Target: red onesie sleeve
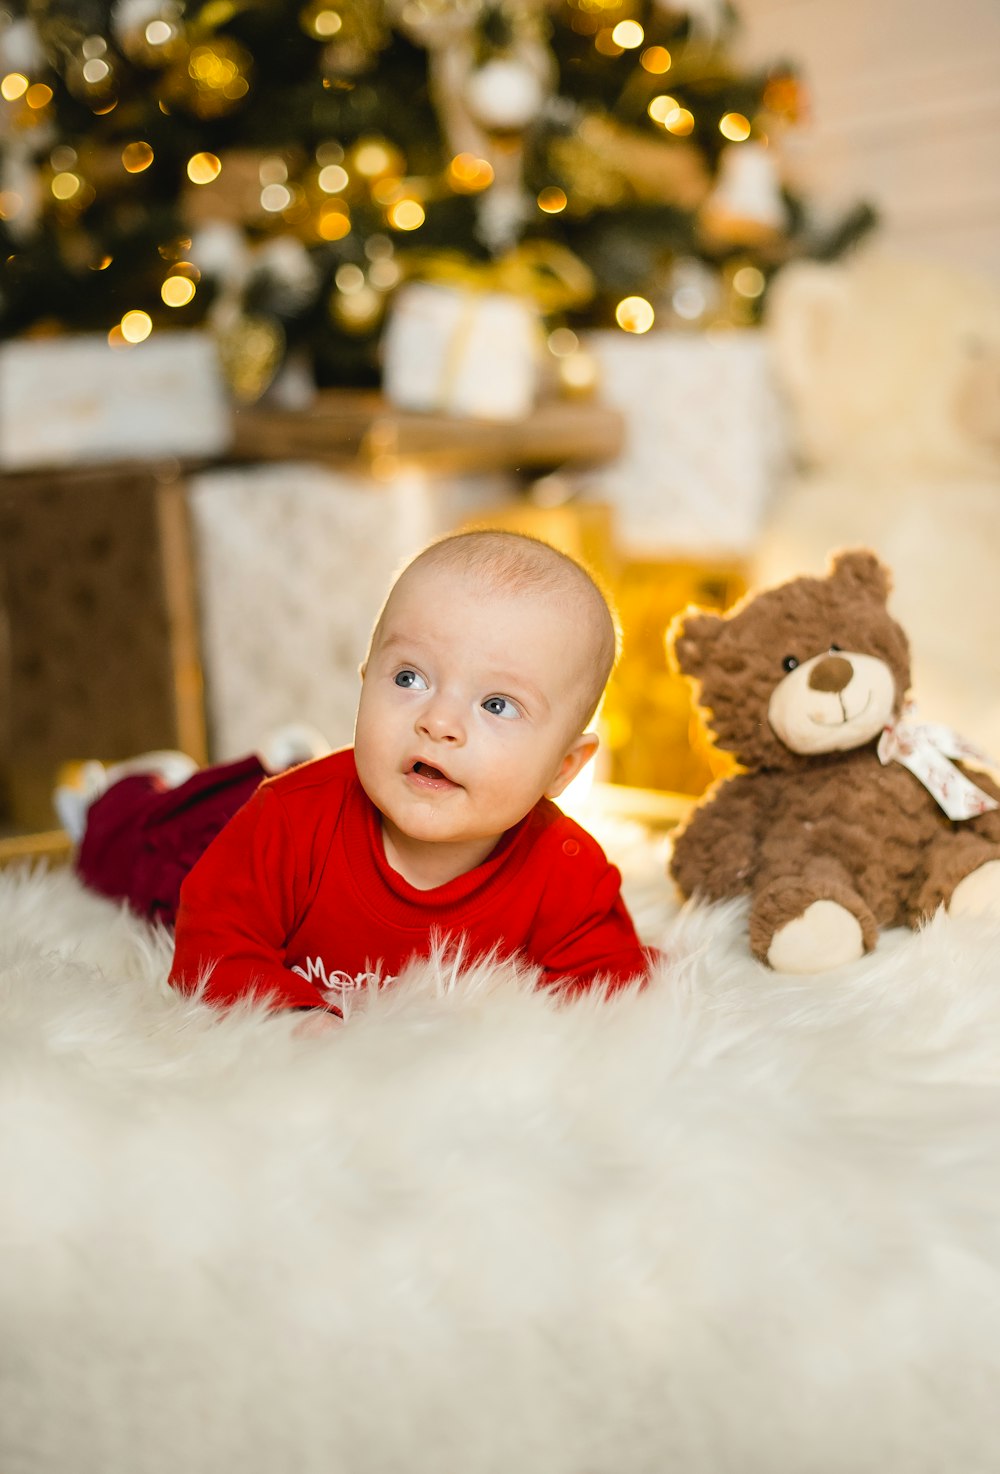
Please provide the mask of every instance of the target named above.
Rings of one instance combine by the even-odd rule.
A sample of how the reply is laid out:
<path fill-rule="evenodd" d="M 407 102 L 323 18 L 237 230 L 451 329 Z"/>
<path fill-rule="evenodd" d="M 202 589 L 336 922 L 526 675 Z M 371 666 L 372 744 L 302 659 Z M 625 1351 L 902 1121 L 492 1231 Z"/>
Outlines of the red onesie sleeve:
<path fill-rule="evenodd" d="M 530 949 L 531 958 L 543 967 L 547 982 L 573 992 L 582 990 L 598 979 L 607 979 L 615 989 L 637 978 L 647 978 L 658 952 L 641 944 L 622 897 L 620 871 L 608 861 L 597 841 L 571 821 L 563 821 L 557 832 L 558 846 L 545 862 L 546 880 Z"/>
<path fill-rule="evenodd" d="M 186 878 L 181 889 L 170 982 L 182 991 L 192 992 L 205 972 L 211 972 L 203 995 L 207 1001 L 224 1005 L 245 997 L 269 998 L 277 1008 L 326 1007 L 325 1001 L 315 986 L 284 965 L 284 948 L 308 884 L 303 861 L 293 843 L 281 804 L 265 783 L 219 833 Z"/>

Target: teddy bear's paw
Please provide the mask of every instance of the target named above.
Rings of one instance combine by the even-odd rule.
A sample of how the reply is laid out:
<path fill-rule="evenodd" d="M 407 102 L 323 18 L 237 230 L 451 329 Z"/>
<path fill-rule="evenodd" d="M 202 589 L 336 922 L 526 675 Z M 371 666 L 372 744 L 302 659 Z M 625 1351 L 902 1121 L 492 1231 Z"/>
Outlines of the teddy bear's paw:
<path fill-rule="evenodd" d="M 820 973 L 857 960 L 864 954 L 862 929 L 858 920 L 849 910 L 834 901 L 818 900 L 809 905 L 803 914 L 779 929 L 773 937 L 767 952 L 767 961 L 773 970 L 785 973 Z"/>
<path fill-rule="evenodd" d="M 964 877 L 955 888 L 947 906 L 949 913 L 955 916 L 967 916 L 1000 915 L 1000 860 L 992 860 L 985 863 Z"/>

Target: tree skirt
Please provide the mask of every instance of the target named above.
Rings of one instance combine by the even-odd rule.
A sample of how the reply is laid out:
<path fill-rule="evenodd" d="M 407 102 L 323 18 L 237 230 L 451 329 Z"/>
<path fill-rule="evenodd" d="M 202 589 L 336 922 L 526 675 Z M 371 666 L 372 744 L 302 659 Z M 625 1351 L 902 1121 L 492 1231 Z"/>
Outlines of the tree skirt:
<path fill-rule="evenodd" d="M 671 952 L 649 989 L 559 1006 L 508 965 L 460 971 L 441 961 L 413 966 L 392 989 L 364 998 L 341 1031 L 316 1039 L 295 1037 L 296 1019 L 245 1009 L 224 1016 L 166 989 L 169 940 L 80 889 L 69 872 L 0 873 L 0 1468 L 7 1474 L 747 1474 L 996 1474 L 1000 1453 L 1000 928 L 939 916 L 922 934 L 889 933 L 871 958 L 820 979 L 777 978 L 748 958 L 741 905 L 674 913 L 658 861 L 628 878 L 644 934 Z"/>

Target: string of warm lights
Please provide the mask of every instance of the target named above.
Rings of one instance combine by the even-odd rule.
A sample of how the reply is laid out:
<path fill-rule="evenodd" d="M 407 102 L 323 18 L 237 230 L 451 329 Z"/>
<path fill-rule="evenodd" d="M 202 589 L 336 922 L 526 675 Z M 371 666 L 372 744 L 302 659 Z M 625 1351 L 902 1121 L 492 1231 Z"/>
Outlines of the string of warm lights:
<path fill-rule="evenodd" d="M 116 346 L 143 343 L 159 327 L 221 321 L 230 335 L 269 324 L 272 345 L 259 379 L 296 343 L 307 348 L 319 379 L 372 377 L 383 313 L 414 252 L 456 252 L 470 262 L 500 258 L 525 240 L 552 240 L 585 262 L 595 286 L 590 306 L 574 305 L 568 324 L 615 323 L 625 332 L 644 333 L 655 323 L 751 322 L 773 271 L 794 251 L 797 220 L 781 183 L 773 140 L 804 108 L 802 88 L 787 67 L 746 76 L 728 62 L 724 33 L 705 38 L 682 2 L 669 11 L 654 0 L 281 0 L 261 8 L 219 2 L 191 8 L 179 0 L 119 0 L 108 8 L 105 35 L 57 0 L 38 0 L 19 18 L 0 12 L 0 250 L 11 289 L 0 295 L 0 334 L 102 326 Z"/>

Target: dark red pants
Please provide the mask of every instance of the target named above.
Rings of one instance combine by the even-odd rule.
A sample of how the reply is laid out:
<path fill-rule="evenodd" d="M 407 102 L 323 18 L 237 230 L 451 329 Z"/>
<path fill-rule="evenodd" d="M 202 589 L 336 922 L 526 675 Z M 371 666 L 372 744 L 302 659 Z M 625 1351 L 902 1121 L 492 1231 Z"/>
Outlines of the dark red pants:
<path fill-rule="evenodd" d="M 175 921 L 181 883 L 216 834 L 254 792 L 268 774 L 255 755 L 230 763 L 206 767 L 175 788 L 166 788 L 155 774 L 131 774 L 115 783 L 89 807 L 84 835 L 74 863 L 84 885 L 112 899 L 125 901 L 138 915 L 172 926 Z"/>

